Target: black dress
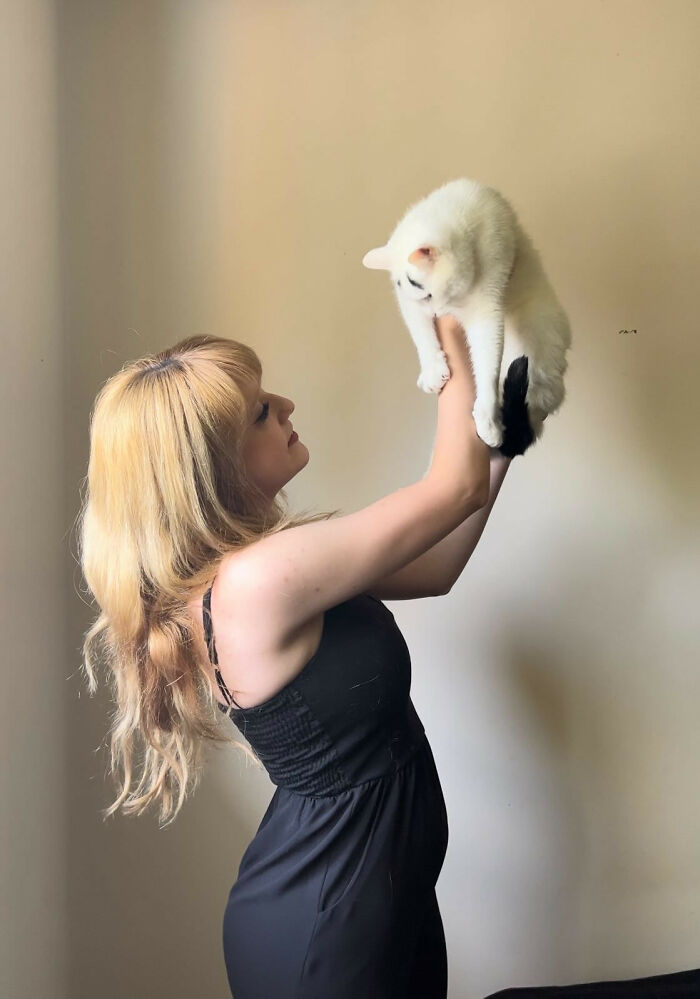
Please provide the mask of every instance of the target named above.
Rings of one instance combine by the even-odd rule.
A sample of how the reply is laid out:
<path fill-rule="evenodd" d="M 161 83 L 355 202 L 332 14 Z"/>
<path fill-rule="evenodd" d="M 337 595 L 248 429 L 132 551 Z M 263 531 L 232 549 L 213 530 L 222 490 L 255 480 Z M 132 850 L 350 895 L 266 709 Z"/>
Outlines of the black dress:
<path fill-rule="evenodd" d="M 229 707 L 216 703 L 230 716 L 265 767 L 276 788 L 255 835 L 245 851 L 227 901 L 223 923 L 223 949 L 233 999 L 446 999 L 447 963 L 444 933 L 435 890 L 449 841 L 446 808 L 431 748 L 410 697 L 411 663 L 408 647 L 391 611 L 379 600 L 363 593 L 326 610 L 319 649 L 293 679 L 274 696 L 253 708 L 237 708 L 217 668 L 215 676 Z M 216 667 L 209 588 L 203 600 L 204 627 L 210 656 Z"/>

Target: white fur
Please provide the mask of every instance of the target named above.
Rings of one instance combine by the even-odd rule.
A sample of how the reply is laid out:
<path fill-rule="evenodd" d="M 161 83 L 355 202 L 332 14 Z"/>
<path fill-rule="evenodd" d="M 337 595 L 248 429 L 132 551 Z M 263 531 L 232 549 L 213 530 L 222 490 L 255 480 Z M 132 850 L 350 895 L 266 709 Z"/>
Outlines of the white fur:
<path fill-rule="evenodd" d="M 410 207 L 392 233 L 386 245 L 369 251 L 362 260 L 365 267 L 389 270 L 398 304 L 418 352 L 421 371 L 416 384 L 424 391 L 438 393 L 450 375 L 444 352 L 440 346 L 433 317 L 453 314 L 467 334 L 476 388 L 473 416 L 478 434 L 492 448 L 502 444 L 501 404 L 504 380 L 511 362 L 525 353 L 529 359 L 527 400 L 534 437 L 540 438 L 545 417 L 559 408 L 565 397 L 563 377 L 567 368 L 566 353 L 572 343 L 568 318 L 547 278 L 537 252 L 506 199 L 494 189 L 464 177 L 447 183 Z M 408 276 L 423 286 L 422 290 L 411 285 Z"/>

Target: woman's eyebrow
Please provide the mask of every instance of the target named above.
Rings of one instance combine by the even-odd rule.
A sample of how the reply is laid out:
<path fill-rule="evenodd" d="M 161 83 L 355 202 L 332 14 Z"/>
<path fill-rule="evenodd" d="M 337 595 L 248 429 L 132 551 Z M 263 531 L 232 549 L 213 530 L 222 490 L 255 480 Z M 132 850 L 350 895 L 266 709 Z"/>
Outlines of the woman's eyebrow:
<path fill-rule="evenodd" d="M 261 398 L 262 390 L 260 396 L 257 393 L 250 411 L 251 418 L 254 422 L 256 415 L 259 415 L 259 408 L 261 405 Z"/>
<path fill-rule="evenodd" d="M 250 406 L 250 410 L 253 411 L 256 409 L 260 401 L 259 396 L 259 392 L 260 388 L 259 384 L 254 384 L 248 388 L 250 388 L 250 392 L 245 393 L 247 398 L 251 399 Z"/>

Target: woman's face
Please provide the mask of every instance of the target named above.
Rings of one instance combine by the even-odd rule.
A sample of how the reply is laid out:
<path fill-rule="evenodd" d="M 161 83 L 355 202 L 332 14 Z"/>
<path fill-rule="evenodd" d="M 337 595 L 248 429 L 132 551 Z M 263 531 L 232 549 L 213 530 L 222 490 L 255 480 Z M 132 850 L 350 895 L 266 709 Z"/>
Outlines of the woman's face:
<path fill-rule="evenodd" d="M 242 446 L 242 453 L 247 472 L 253 480 L 271 499 L 309 462 L 309 451 L 299 438 L 290 444 L 289 439 L 292 433 L 292 425 L 288 419 L 296 407 L 290 399 L 265 391 L 257 381 L 253 386 L 245 389 L 248 401 L 252 403 L 250 423 L 244 435 Z"/>

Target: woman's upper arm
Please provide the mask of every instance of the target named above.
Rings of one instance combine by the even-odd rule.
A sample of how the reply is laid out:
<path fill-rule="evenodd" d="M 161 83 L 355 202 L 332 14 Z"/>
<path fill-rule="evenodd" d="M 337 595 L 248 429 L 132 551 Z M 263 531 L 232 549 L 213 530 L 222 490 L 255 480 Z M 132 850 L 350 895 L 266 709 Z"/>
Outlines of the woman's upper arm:
<path fill-rule="evenodd" d="M 448 534 L 480 505 L 480 498 L 456 493 L 427 477 L 392 493 L 354 513 L 288 528 L 254 543 L 230 561 L 225 582 L 219 588 L 219 603 L 230 606 L 232 615 L 255 631 L 260 628 L 273 632 L 278 641 L 295 632 L 305 622 L 326 610 L 372 588 L 373 584 L 411 562 Z"/>

